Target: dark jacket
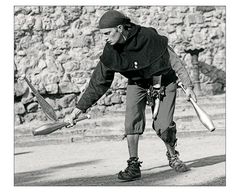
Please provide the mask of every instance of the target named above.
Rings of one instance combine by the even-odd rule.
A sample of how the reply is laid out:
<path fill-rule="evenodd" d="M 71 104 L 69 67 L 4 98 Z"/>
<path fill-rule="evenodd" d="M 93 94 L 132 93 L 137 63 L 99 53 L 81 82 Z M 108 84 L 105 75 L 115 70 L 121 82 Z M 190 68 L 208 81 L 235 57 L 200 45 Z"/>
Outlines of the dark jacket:
<path fill-rule="evenodd" d="M 110 87 L 114 77 L 114 73 L 118 72 L 127 78 L 132 82 L 142 80 L 147 80 L 152 78 L 152 76 L 161 75 L 168 77 L 167 79 L 173 82 L 177 80 L 177 74 L 185 86 L 193 86 L 183 63 L 168 45 L 168 41 L 166 37 L 158 35 L 156 31 L 152 28 L 147 28 L 139 26 L 134 26 L 132 30 L 129 33 L 125 44 L 112 46 L 108 44 L 106 44 L 102 55 L 92 75 L 88 86 L 86 90 L 82 95 L 76 107 L 84 111 L 85 111 L 95 103 Z"/>
<path fill-rule="evenodd" d="M 120 73 L 127 78 L 136 79 L 148 79 L 152 77 L 156 72 L 162 73 L 164 71 L 168 71 L 171 67 L 169 60 L 169 55 L 167 49 L 168 43 L 168 39 L 164 36 L 160 36 L 155 29 L 151 28 L 142 27 L 135 24 L 130 31 L 124 44 L 118 44 L 114 45 L 106 44 L 101 57 L 100 56 L 100 60 L 104 65 L 113 70 Z"/>

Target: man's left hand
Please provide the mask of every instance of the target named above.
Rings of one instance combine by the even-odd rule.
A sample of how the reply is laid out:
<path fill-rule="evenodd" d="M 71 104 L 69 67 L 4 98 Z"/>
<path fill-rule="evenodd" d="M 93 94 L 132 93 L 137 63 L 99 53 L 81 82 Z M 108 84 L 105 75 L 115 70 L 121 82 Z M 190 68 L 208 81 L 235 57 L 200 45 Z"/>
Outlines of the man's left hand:
<path fill-rule="evenodd" d="M 191 97 L 196 103 L 197 101 L 197 99 L 195 94 L 191 87 L 187 87 L 186 92 L 187 100 L 189 101 Z"/>

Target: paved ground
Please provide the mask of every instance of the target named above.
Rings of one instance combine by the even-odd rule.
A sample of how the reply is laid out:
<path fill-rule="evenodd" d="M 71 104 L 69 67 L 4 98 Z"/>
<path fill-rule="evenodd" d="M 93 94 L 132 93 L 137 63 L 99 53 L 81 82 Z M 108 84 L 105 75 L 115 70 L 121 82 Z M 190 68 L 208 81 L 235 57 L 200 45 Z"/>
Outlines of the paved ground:
<path fill-rule="evenodd" d="M 211 133 L 206 130 L 197 117 L 195 111 L 189 103 L 178 98 L 174 120 L 177 124 L 178 134 L 178 144 L 177 149 L 181 154 L 180 158 L 185 161 L 191 170 L 185 173 L 177 173 L 170 168 L 165 155 L 166 151 L 163 143 L 155 134 L 151 127 L 151 115 L 148 111 L 147 116 L 146 130 L 140 140 L 139 149 L 140 160 L 143 161 L 142 168 L 142 179 L 131 182 L 122 182 L 117 179 L 117 172 L 126 168 L 128 156 L 127 145 L 126 140 L 121 140 L 123 132 L 124 111 L 95 118 L 83 121 L 71 129 L 63 129 L 45 136 L 34 137 L 31 133 L 32 129 L 42 124 L 26 124 L 15 127 L 14 173 L 14 182 L 15 186 L 224 186 L 226 185 L 225 126 L 225 95 L 217 95 L 210 97 L 203 97 L 198 99 L 199 104 L 211 117 L 216 127 L 216 131 Z"/>
<path fill-rule="evenodd" d="M 139 149 L 139 156 L 143 162 L 142 167 L 142 179 L 131 182 L 122 182 L 117 179 L 117 173 L 126 167 L 126 161 L 128 156 L 126 140 L 122 141 L 120 137 L 109 141 L 87 142 L 80 142 L 40 146 L 20 147 L 15 147 L 15 180 L 14 182 L 16 186 L 173 186 L 205 186 L 226 186 L 225 171 L 225 130 L 219 130 L 212 133 L 206 131 L 200 132 L 188 132 L 188 134 L 182 133 L 179 134 L 179 140 L 177 148 L 181 153 L 181 159 L 185 161 L 191 169 L 189 172 L 181 173 L 177 173 L 170 168 L 166 159 L 165 152 L 165 148 L 162 142 L 155 136 L 148 135 L 141 138 Z"/>

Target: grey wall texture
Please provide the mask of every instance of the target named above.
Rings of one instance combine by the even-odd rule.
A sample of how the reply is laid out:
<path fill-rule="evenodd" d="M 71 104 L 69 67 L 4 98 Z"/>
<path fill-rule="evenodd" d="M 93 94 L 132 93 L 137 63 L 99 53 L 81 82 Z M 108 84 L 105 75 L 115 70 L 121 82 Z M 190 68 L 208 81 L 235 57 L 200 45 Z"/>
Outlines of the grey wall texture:
<path fill-rule="evenodd" d="M 42 112 L 35 98 L 24 81 L 19 81 L 18 77 L 24 73 L 35 87 L 42 95 L 55 109 L 59 119 L 71 112 L 88 82 L 95 67 L 99 60 L 104 44 L 98 29 L 97 30 L 98 21 L 103 13 L 108 10 L 113 9 L 121 11 L 131 18 L 134 23 L 149 27 L 155 27 L 159 33 L 168 37 L 170 46 L 172 46 L 177 54 L 185 61 L 188 72 L 192 75 L 192 70 L 191 55 L 185 52 L 186 50 L 202 48 L 205 50 L 199 54 L 200 84 L 204 95 L 209 95 L 221 93 L 225 91 L 225 62 L 226 8 L 223 6 L 111 6 L 14 6 L 14 97 L 15 125 L 36 120 L 46 120 L 46 116 Z M 95 106 L 91 108 L 91 112 L 98 112 L 102 113 L 108 111 L 124 110 L 125 103 L 127 79 L 116 73 L 111 89 L 99 100 Z"/>

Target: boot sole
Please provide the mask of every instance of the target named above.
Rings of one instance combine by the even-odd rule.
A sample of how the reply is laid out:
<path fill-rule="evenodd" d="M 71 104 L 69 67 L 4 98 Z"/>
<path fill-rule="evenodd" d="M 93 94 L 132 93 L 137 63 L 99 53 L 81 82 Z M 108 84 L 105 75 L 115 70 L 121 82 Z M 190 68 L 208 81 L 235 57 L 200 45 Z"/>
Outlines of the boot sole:
<path fill-rule="evenodd" d="M 139 180 L 141 179 L 141 177 L 137 177 L 135 178 L 128 179 L 122 178 L 117 178 L 122 182 L 129 182 Z"/>

